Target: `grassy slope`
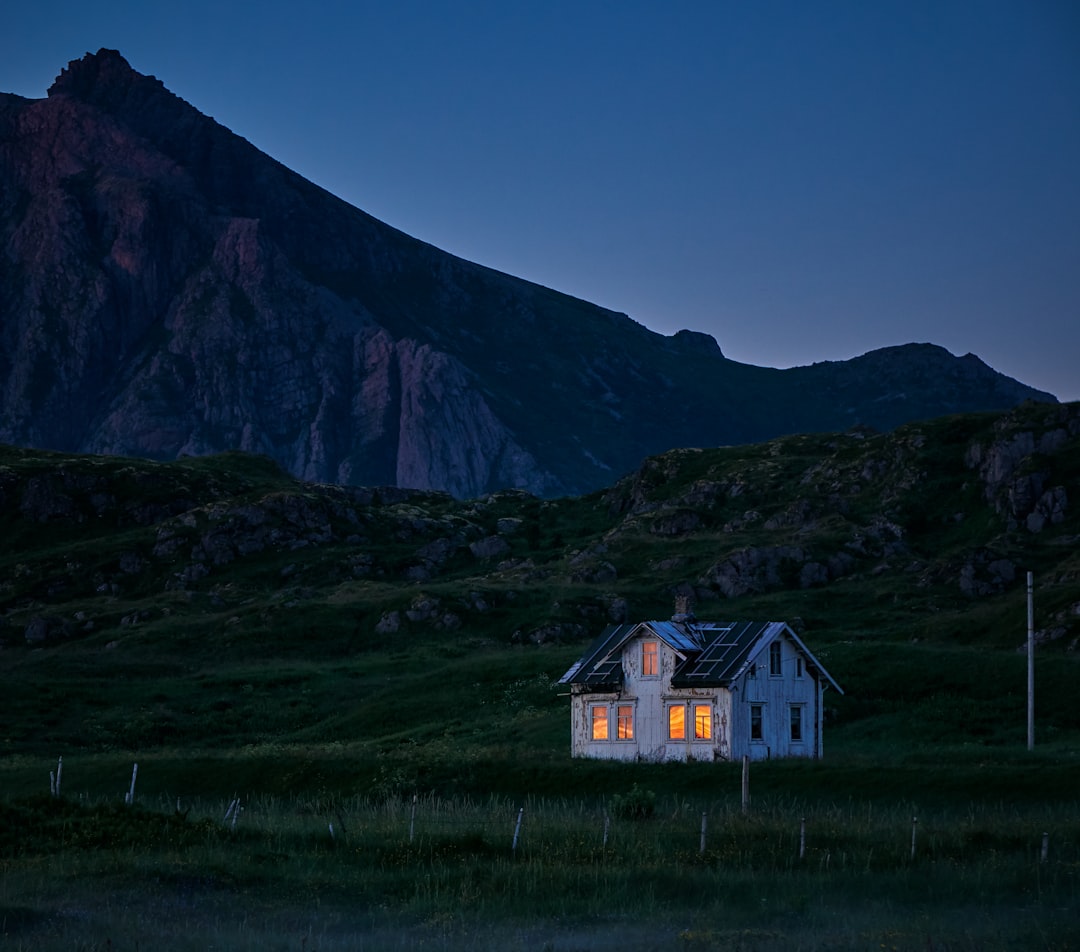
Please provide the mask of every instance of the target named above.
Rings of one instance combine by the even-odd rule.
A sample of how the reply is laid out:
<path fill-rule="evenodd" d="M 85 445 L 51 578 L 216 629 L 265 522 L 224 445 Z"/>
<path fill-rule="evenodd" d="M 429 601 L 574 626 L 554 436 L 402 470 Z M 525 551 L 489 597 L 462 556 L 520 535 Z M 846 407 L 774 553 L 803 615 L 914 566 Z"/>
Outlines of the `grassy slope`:
<path fill-rule="evenodd" d="M 1038 534 L 1007 526 L 964 456 L 970 444 L 1052 426 L 1056 408 L 1030 407 L 1010 415 L 949 418 L 879 436 L 860 434 L 791 437 L 753 446 L 657 456 L 605 494 L 545 502 L 514 492 L 462 503 L 432 494 L 369 500 L 295 482 L 263 460 L 235 455 L 162 464 L 6 450 L 1 463 L 6 551 L 0 558 L 4 650 L 0 684 L 7 708 L 0 749 L 9 756 L 203 749 L 230 750 L 253 745 L 349 745 L 362 760 L 422 748 L 425 761 L 484 754 L 564 765 L 568 702 L 549 686 L 604 624 L 614 599 L 626 599 L 628 618 L 667 616 L 677 585 L 695 589 L 699 616 L 801 619 L 809 642 L 847 692 L 833 699 L 826 743 L 831 755 L 872 752 L 887 757 L 943 744 L 997 751 L 1024 741 L 1024 567 L 1038 574 L 1038 625 L 1064 634 L 1039 651 L 1039 742 L 1072 751 L 1080 737 L 1080 715 L 1069 701 L 1080 594 L 1076 509 Z M 286 535 L 247 555 L 235 549 L 219 565 L 203 555 L 207 575 L 179 585 L 176 575 L 206 535 L 236 522 L 230 513 L 288 496 L 310 501 L 328 527 L 318 545 Z M 804 561 L 848 560 L 838 577 L 802 588 L 799 562 L 782 557 L 772 582 L 759 578 L 739 597 L 724 598 L 709 570 L 740 550 L 797 547 Z M 1077 485 L 1080 445 L 1075 438 L 1053 455 L 1024 462 L 1042 468 L 1047 487 Z M 963 594 L 958 580 L 967 562 L 979 573 L 994 559 L 1010 559 L 1015 576 L 984 596 Z M 471 555 L 467 544 L 500 533 L 509 549 L 485 560 Z M 22 632 L 36 618 L 52 619 L 48 640 L 28 648 Z M 287 530 L 302 517 L 281 506 L 264 519 Z M 166 526 L 184 543 L 163 556 L 154 552 Z M 424 558 L 431 541 L 454 539 L 438 564 Z M 26 498 L 49 497 L 39 521 L 27 517 Z M 406 614 L 426 601 L 438 608 L 413 622 Z M 386 613 L 397 611 L 397 631 L 376 630 Z"/>
<path fill-rule="evenodd" d="M 604 494 L 547 502 L 514 493 L 460 503 L 438 495 L 366 494 L 298 484 L 262 460 L 233 456 L 161 464 L 5 450 L 0 461 L 4 553 L 0 555 L 3 810 L 0 931 L 14 948 L 390 948 L 715 949 L 1002 948 L 1072 948 L 1080 899 L 1080 833 L 1074 817 L 1080 778 L 1080 718 L 1072 701 L 1079 594 L 1076 509 L 1038 535 L 1007 525 L 964 460 L 969 445 L 1048 425 L 1046 408 L 1025 408 L 1005 418 L 964 416 L 890 433 L 793 437 L 758 446 L 664 454 Z M 568 701 L 552 684 L 624 598 L 631 618 L 667 616 L 677 587 L 696 589 L 699 616 L 801 619 L 806 638 L 847 692 L 831 698 L 825 761 L 755 764 L 752 816 L 739 816 L 739 765 L 653 765 L 571 761 L 567 755 Z M 800 548 L 802 563 L 855 553 L 838 578 L 801 587 L 799 560 L 779 560 L 775 579 L 725 599 L 712 569 L 743 549 Z M 1037 752 L 1024 750 L 1024 567 L 1037 572 L 1037 626 L 1061 635 L 1039 649 Z M 603 812 L 634 785 L 657 794 L 656 818 L 642 825 L 616 820 L 608 849 L 599 846 Z M 1075 437 L 1051 455 L 1023 461 L 1053 486 L 1076 487 L 1080 458 Z M 983 596 L 964 595 L 958 582 L 967 563 L 989 585 L 988 563 L 1009 558 L 1017 573 Z M 263 528 L 278 534 L 259 550 L 208 557 L 216 533 L 249 546 Z M 506 856 L 518 804 L 529 810 L 520 855 Z M 137 798 L 151 813 L 119 808 L 135 760 L 139 763 Z M 248 809 L 236 833 L 220 824 L 225 805 L 236 794 Z M 24 798 L 43 794 L 62 754 L 64 801 Z M 477 558 L 466 546 L 498 534 L 509 550 Z M 421 793 L 417 841 L 408 843 L 408 802 Z M 208 574 L 177 583 L 197 548 Z M 807 859 L 795 859 L 798 821 L 810 826 Z M 699 815 L 711 816 L 708 852 L 698 854 Z M 25 644 L 33 619 L 47 619 L 45 641 Z M 909 856 L 912 815 L 920 816 L 918 861 Z M 1037 862 L 1041 832 L 1051 833 L 1050 861 Z M 178 796 L 189 820 L 168 820 Z M 155 546 L 173 537 L 183 544 L 155 555 Z M 396 610 L 397 631 L 376 630 Z"/>

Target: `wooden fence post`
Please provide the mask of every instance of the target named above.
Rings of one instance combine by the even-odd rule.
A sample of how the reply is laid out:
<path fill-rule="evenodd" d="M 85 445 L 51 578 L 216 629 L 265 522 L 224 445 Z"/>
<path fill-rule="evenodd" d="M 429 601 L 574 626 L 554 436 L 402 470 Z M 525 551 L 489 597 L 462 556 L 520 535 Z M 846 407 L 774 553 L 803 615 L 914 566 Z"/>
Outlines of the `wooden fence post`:
<path fill-rule="evenodd" d="M 418 796 L 415 792 L 412 800 L 410 817 L 409 832 L 409 843 L 412 844 L 414 838 L 415 820 L 418 798 Z"/>
<path fill-rule="evenodd" d="M 241 802 L 239 797 L 234 797 L 230 802 L 222 822 L 227 822 L 231 820 L 231 829 L 235 830 L 237 821 L 241 811 Z"/>
<path fill-rule="evenodd" d="M 1048 856 L 1048 833 L 1044 831 L 1042 838 L 1040 862 L 1044 864 L 1047 862 Z"/>
<path fill-rule="evenodd" d="M 138 768 L 138 764 L 134 762 L 129 792 L 125 795 L 125 803 L 131 806 L 134 802 L 134 795 Z"/>
<path fill-rule="evenodd" d="M 700 839 L 699 853 L 704 856 L 706 849 L 707 817 L 707 812 L 703 811 L 701 816 Z"/>
<path fill-rule="evenodd" d="M 516 855 L 516 850 L 518 845 L 524 810 L 523 805 L 519 810 L 517 817 L 512 843 L 512 855 Z"/>
<path fill-rule="evenodd" d="M 744 755 L 742 766 L 742 811 L 744 815 L 749 813 L 750 803 L 750 759 L 749 755 Z"/>
<path fill-rule="evenodd" d="M 800 826 L 799 853 L 799 859 L 803 861 L 805 854 L 805 844 L 806 822 L 805 817 L 802 816 Z"/>
<path fill-rule="evenodd" d="M 609 815 L 605 810 L 604 814 L 603 837 L 602 845 L 605 850 L 608 844 L 610 820 Z"/>
<path fill-rule="evenodd" d="M 918 821 L 917 817 L 913 817 L 912 822 L 911 845 L 910 857 L 913 862 L 916 855 L 917 825 Z"/>

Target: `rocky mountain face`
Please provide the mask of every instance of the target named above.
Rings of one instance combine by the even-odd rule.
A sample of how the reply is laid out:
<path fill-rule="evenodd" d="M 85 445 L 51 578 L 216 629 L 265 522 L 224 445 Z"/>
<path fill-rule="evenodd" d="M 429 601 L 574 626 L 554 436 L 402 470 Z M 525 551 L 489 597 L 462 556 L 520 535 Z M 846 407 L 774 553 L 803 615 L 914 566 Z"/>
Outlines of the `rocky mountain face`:
<path fill-rule="evenodd" d="M 550 497 L 595 490 L 635 467 L 644 456 L 674 447 L 741 443 L 789 433 L 868 425 L 881 428 L 949 412 L 1007 408 L 1027 399 L 1054 400 L 993 371 L 971 354 L 959 359 L 930 344 L 888 348 L 852 361 L 779 371 L 728 361 L 711 337 L 687 331 L 664 338 L 622 315 L 451 256 L 385 225 L 301 178 L 128 65 L 118 52 L 103 50 L 68 64 L 42 101 L 0 94 L 0 443 L 164 460 L 235 449 L 268 455 L 300 479 L 442 490 L 464 498 L 507 486 Z"/>

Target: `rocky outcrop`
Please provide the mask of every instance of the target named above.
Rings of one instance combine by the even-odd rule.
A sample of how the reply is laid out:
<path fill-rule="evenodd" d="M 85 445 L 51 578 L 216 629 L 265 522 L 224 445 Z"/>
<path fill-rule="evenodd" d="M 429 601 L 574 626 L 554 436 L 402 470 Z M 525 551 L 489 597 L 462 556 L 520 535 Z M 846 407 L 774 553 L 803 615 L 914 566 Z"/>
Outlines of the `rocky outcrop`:
<path fill-rule="evenodd" d="M 103 50 L 68 64 L 42 101 L 0 94 L 0 442 L 70 451 L 135 455 L 162 460 L 234 449 L 267 455 L 299 478 L 322 482 L 438 489 L 466 498 L 508 486 L 551 497 L 597 490 L 646 456 L 675 447 L 743 443 L 790 432 L 842 429 L 858 422 L 882 427 L 946 412 L 1010 407 L 1024 398 L 1051 399 L 994 372 L 971 355 L 958 359 L 931 344 L 889 348 L 852 361 L 778 372 L 728 361 L 713 338 L 687 330 L 665 338 L 621 315 L 442 253 L 352 208 L 280 165 L 131 66 L 115 51 Z"/>
<path fill-rule="evenodd" d="M 766 546 L 741 549 L 712 565 L 698 583 L 728 598 L 786 588 L 808 588 L 824 584 L 832 578 L 844 575 L 854 561 L 850 556 L 837 556 L 833 571 L 826 563 L 814 558 L 800 546 Z"/>
<path fill-rule="evenodd" d="M 959 583 L 960 590 L 969 597 L 985 596 L 1002 591 L 1016 579 L 1018 573 L 1015 564 L 1010 560 L 986 551 L 979 551 L 961 567 Z"/>
<path fill-rule="evenodd" d="M 1049 525 L 1060 525 L 1064 520 L 1069 500 L 1065 484 L 1055 484 L 1050 461 L 1070 440 L 1080 434 L 1080 406 L 1068 403 L 1046 418 L 1040 430 L 1026 428 L 1010 415 L 1004 416 L 995 427 L 994 440 L 974 442 L 967 450 L 965 462 L 969 468 L 977 470 L 984 487 L 984 496 L 1007 521 L 1012 529 L 1021 526 L 1036 534 Z"/>

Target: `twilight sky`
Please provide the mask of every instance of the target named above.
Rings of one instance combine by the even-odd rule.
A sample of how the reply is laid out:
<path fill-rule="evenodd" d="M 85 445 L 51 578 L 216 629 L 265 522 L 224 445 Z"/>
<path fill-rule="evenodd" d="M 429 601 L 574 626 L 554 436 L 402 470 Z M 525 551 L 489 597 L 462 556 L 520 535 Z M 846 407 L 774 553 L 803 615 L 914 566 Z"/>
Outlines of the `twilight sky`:
<path fill-rule="evenodd" d="M 665 335 L 685 327 L 714 334 L 727 357 L 778 368 L 851 357 L 884 345 L 930 340 L 1070 401 L 1080 399 L 1080 5 L 1073 0 L 536 0 L 377 0 L 148 3 L 144 0 L 11 0 L 0 35 L 0 90 L 40 98 L 66 62 L 106 46 L 281 162 L 378 218 L 447 251 L 614 309 Z"/>

